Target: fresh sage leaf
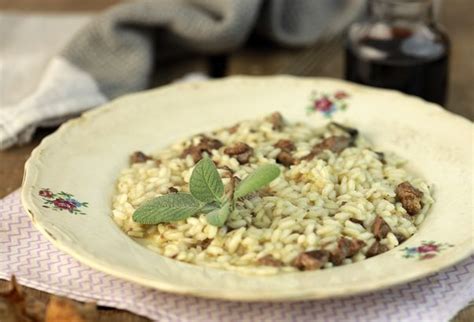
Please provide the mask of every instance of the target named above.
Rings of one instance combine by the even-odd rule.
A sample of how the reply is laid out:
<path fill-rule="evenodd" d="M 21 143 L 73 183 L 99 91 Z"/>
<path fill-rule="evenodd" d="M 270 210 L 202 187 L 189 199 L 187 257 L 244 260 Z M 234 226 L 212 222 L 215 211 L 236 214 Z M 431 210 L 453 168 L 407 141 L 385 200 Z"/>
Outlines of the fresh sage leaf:
<path fill-rule="evenodd" d="M 224 186 L 216 167 L 211 159 L 207 157 L 203 157 L 196 165 L 191 176 L 190 181 L 190 191 L 193 196 L 197 199 L 203 202 L 208 203 L 214 201 L 221 202 L 221 199 L 224 193 Z"/>
<path fill-rule="evenodd" d="M 250 174 L 243 180 L 240 183 L 237 187 L 234 193 L 234 200 L 235 200 L 258 190 L 268 184 L 275 179 L 280 175 L 280 169 L 275 165 L 271 164 L 267 164 L 259 167 L 253 172 Z"/>
<path fill-rule="evenodd" d="M 213 202 L 206 204 L 201 208 L 200 212 L 206 214 L 212 211 L 220 208 L 221 206 L 221 204 L 216 202 Z"/>
<path fill-rule="evenodd" d="M 222 207 L 214 210 L 210 212 L 206 215 L 207 222 L 211 225 L 217 226 L 218 227 L 222 227 L 225 223 L 230 213 L 230 208 L 229 203 L 225 203 Z"/>
<path fill-rule="evenodd" d="M 143 224 L 155 224 L 182 220 L 194 215 L 203 208 L 202 204 L 189 193 L 174 193 L 165 195 L 146 201 L 133 213 L 133 221 Z"/>

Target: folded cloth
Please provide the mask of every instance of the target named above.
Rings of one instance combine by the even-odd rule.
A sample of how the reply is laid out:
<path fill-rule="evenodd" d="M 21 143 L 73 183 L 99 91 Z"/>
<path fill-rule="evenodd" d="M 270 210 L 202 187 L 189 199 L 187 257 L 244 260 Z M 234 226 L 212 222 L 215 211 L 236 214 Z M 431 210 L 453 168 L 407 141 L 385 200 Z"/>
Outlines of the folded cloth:
<path fill-rule="evenodd" d="M 144 0 L 122 3 L 99 15 L 73 37 L 50 61 L 41 77 L 35 90 L 15 103 L 7 103 L 11 100 L 0 97 L 0 149 L 27 142 L 37 126 L 57 124 L 70 117 L 125 93 L 141 90 L 149 87 L 154 72 L 171 57 L 190 53 L 213 54 L 229 52 L 241 45 L 254 29 L 263 36 L 282 45 L 293 46 L 307 46 L 329 32 L 336 32 L 360 13 L 364 0 L 235 0 Z M 0 89 L 1 96 L 7 95 L 5 88 L 14 88 L 15 84 L 7 85 L 1 82 Z M 3 22 L 5 33 L 14 28 Z M 0 49 L 5 52 L 5 43 Z M 4 55 L 0 52 L 0 63 Z"/>
<path fill-rule="evenodd" d="M 9 279 L 11 275 L 15 274 L 20 284 L 44 291 L 82 301 L 93 301 L 98 304 L 128 310 L 160 322 L 169 321 L 183 322 L 190 321 L 246 321 L 250 322 L 319 321 L 378 321 L 395 321 L 399 322 L 426 321 L 436 322 L 447 321 L 474 298 L 474 255 L 454 266 L 422 279 L 399 286 L 376 292 L 343 298 L 315 301 L 246 303 L 203 299 L 189 296 L 161 292 L 119 279 L 87 267 L 56 248 L 38 231 L 33 226 L 30 219 L 21 206 L 20 195 L 18 190 L 0 201 L 0 278 Z"/>

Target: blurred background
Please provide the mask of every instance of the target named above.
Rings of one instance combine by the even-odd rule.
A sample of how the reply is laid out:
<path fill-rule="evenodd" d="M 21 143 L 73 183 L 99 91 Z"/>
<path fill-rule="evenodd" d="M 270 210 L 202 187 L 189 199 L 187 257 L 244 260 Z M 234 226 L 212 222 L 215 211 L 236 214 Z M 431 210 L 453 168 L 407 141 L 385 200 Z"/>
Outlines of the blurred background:
<path fill-rule="evenodd" d="M 177 58 L 157 67 L 160 71 L 152 82 L 154 86 L 160 85 L 192 72 L 210 73 L 215 76 L 221 76 L 239 74 L 257 75 L 288 74 L 307 76 L 323 76 L 339 78 L 344 78 L 344 53 L 343 46 L 346 35 L 342 32 L 336 35 L 327 35 L 317 39 L 316 44 L 297 48 L 290 48 L 282 46 L 252 33 L 249 38 L 239 49 L 233 50 L 227 54 L 214 57 L 203 57 L 195 54 Z M 452 0 L 446 1 L 434 0 L 434 4 L 438 5 L 437 12 L 437 20 L 444 28 L 450 39 L 451 49 L 449 64 L 449 86 L 447 100 L 445 104 L 448 110 L 461 114 L 466 114 L 467 106 L 474 101 L 474 93 L 471 89 L 474 71 L 474 64 L 471 59 L 473 51 L 474 22 L 470 14 L 474 9 L 474 2 L 470 0 Z M 0 0 L 0 10 L 5 13 L 63 15 L 77 15 L 76 19 L 87 19 L 117 4 L 125 2 L 118 0 L 84 0 L 80 1 L 70 0 Z M 11 32 L 5 24 L 1 25 L 0 37 L 6 38 Z M 473 118 L 471 110 L 466 117 Z M 75 29 L 70 27 L 67 31 Z M 2 46 L 0 41 L 0 52 Z"/>

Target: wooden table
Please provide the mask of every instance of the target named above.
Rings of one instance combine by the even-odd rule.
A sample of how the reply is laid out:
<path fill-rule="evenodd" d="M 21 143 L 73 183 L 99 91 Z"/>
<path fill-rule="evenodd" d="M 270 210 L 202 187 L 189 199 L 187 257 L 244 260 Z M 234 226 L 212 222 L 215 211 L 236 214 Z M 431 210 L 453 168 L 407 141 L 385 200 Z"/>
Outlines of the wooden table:
<path fill-rule="evenodd" d="M 470 16 L 474 9 L 474 0 L 451 0 L 445 2 L 441 15 L 441 21 L 445 26 L 451 38 L 452 44 L 449 97 L 446 109 L 473 120 L 474 90 L 474 64 L 472 60 L 474 32 L 474 19 Z M 295 71 L 300 64 L 307 63 L 308 58 L 314 53 L 321 53 L 317 46 L 326 46 L 322 43 L 310 49 L 294 50 L 278 48 L 271 45 L 262 46 L 255 41 L 250 41 L 246 47 L 231 55 L 229 59 L 228 74 L 270 75 L 276 73 Z M 24 163 L 33 149 L 41 142 L 42 138 L 54 131 L 54 129 L 41 129 L 36 133 L 32 142 L 21 147 L 15 147 L 0 153 L 0 198 L 20 187 Z M 80 1 L 70 0 L 0 0 L 0 10 L 64 11 L 100 10 L 120 1 L 118 0 L 84 0 Z M 331 53 L 323 66 L 315 65 L 297 74 L 342 78 L 342 48 L 333 46 Z M 147 321 L 149 320 L 121 310 L 99 308 L 98 321 Z M 206 61 L 201 58 L 197 58 L 189 62 L 179 62 L 175 68 L 166 73 L 167 79 L 157 81 L 161 83 L 184 71 L 191 71 L 205 68 Z M 470 305 L 461 312 L 453 321 L 458 322 L 474 321 L 474 305 Z M 45 302 L 50 297 L 47 293 L 31 289 L 26 289 L 27 294 Z M 0 287 L 5 285 L 5 281 L 0 281 Z"/>

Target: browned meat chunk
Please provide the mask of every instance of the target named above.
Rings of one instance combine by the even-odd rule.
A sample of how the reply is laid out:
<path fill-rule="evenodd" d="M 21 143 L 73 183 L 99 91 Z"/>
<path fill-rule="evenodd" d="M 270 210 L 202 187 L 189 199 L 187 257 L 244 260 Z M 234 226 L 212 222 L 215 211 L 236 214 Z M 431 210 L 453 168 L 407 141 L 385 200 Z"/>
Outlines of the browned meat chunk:
<path fill-rule="evenodd" d="M 367 252 L 366 255 L 367 258 L 375 256 L 385 252 L 388 251 L 388 247 L 382 244 L 381 244 L 377 241 L 375 241 L 370 247 Z"/>
<path fill-rule="evenodd" d="M 324 264 L 328 262 L 329 258 L 329 252 L 325 250 L 315 250 L 313 251 L 304 252 L 298 255 L 293 264 L 296 267 L 301 270 L 313 270 L 320 269 Z"/>
<path fill-rule="evenodd" d="M 200 141 L 197 145 L 188 147 L 182 152 L 181 157 L 185 158 L 187 155 L 191 155 L 195 163 L 202 159 L 202 156 L 203 152 L 207 152 L 209 155 L 213 149 L 214 150 L 218 149 L 223 146 L 222 142 L 216 139 L 210 138 L 206 136 L 202 136 Z"/>
<path fill-rule="evenodd" d="M 341 136 L 332 136 L 325 139 L 321 142 L 315 145 L 307 156 L 303 157 L 303 160 L 311 160 L 325 150 L 329 150 L 335 153 L 339 153 L 343 151 L 343 150 L 351 145 L 352 141 L 351 137 Z"/>
<path fill-rule="evenodd" d="M 236 133 L 240 125 L 238 122 L 237 124 L 233 125 L 233 126 L 228 128 L 227 131 L 232 134 Z"/>
<path fill-rule="evenodd" d="M 407 240 L 407 239 L 404 235 L 400 233 L 396 233 L 395 236 L 397 239 L 399 243 L 400 244 Z"/>
<path fill-rule="evenodd" d="M 386 164 L 385 155 L 383 152 L 373 152 L 375 153 L 382 164 Z"/>
<path fill-rule="evenodd" d="M 251 147 L 246 144 L 242 142 L 239 142 L 229 147 L 227 147 L 224 149 L 224 153 L 229 154 L 227 155 L 233 156 L 241 154 L 246 152 L 252 149 Z"/>
<path fill-rule="evenodd" d="M 353 256 L 363 248 L 366 244 L 366 243 L 360 240 L 356 239 L 352 239 L 349 248 L 349 253 L 347 257 L 351 257 Z"/>
<path fill-rule="evenodd" d="M 277 162 L 287 167 L 288 167 L 297 163 L 297 161 L 289 152 L 285 151 L 282 151 L 277 155 L 276 160 Z"/>
<path fill-rule="evenodd" d="M 140 151 L 135 151 L 130 157 L 130 162 L 131 164 L 136 163 L 142 163 L 152 159 L 153 158 L 149 156 Z"/>
<path fill-rule="evenodd" d="M 281 131 L 283 127 L 284 123 L 283 117 L 282 117 L 281 113 L 277 112 L 274 112 L 269 116 L 265 119 L 273 125 L 272 128 L 277 131 Z"/>
<path fill-rule="evenodd" d="M 212 243 L 213 239 L 205 238 L 207 239 L 202 240 L 199 244 L 203 250 L 207 249 L 208 246 Z"/>
<path fill-rule="evenodd" d="M 239 164 L 244 164 L 248 163 L 251 156 L 252 156 L 253 151 L 254 150 L 250 151 L 237 155 L 236 158 L 238 160 Z"/>
<path fill-rule="evenodd" d="M 330 261 L 335 265 L 341 265 L 344 259 L 354 256 L 361 248 L 365 246 L 365 242 L 355 239 L 350 239 L 343 237 L 339 239 L 337 247 L 335 250 L 331 252 L 330 257 Z"/>
<path fill-rule="evenodd" d="M 297 161 L 292 155 L 290 152 L 294 150 L 295 146 L 292 141 L 283 139 L 281 139 L 276 143 L 275 143 L 273 147 L 281 149 L 281 152 L 277 155 L 276 160 L 278 163 L 283 164 L 283 165 L 288 167 L 297 163 Z"/>
<path fill-rule="evenodd" d="M 177 193 L 178 191 L 179 190 L 174 187 L 170 187 L 168 190 L 168 193 L 171 193 L 169 194 L 173 193 Z"/>
<path fill-rule="evenodd" d="M 239 142 L 229 147 L 224 148 L 224 153 L 231 156 L 232 156 L 236 158 L 240 164 L 244 164 L 248 162 L 253 153 L 253 149 L 245 143 Z"/>
<path fill-rule="evenodd" d="M 348 147 L 351 143 L 351 138 L 344 136 L 332 136 L 323 140 L 321 143 L 317 144 L 313 150 L 319 153 L 320 152 L 324 150 L 329 150 L 335 153 L 339 153 L 341 152 Z"/>
<path fill-rule="evenodd" d="M 395 191 L 398 199 L 402 204 L 403 208 L 406 210 L 409 215 L 413 216 L 417 214 L 422 209 L 422 204 L 421 200 L 423 196 L 422 192 L 414 187 L 408 182 L 404 182 L 400 183 L 397 187 Z"/>
<path fill-rule="evenodd" d="M 312 152 L 309 153 L 309 154 L 301 158 L 301 160 L 310 161 L 316 157 L 317 155 L 316 153 Z"/>
<path fill-rule="evenodd" d="M 294 150 L 295 150 L 295 146 L 293 142 L 290 140 L 281 139 L 276 143 L 274 145 L 275 148 L 279 148 L 283 151 L 290 152 Z"/>
<path fill-rule="evenodd" d="M 187 155 L 191 155 L 195 163 L 202 159 L 202 150 L 197 146 L 191 146 L 182 151 L 181 158 L 185 158 Z"/>
<path fill-rule="evenodd" d="M 202 151 L 205 151 L 209 153 L 212 151 L 210 150 L 214 150 L 218 149 L 223 146 L 222 142 L 216 139 L 210 138 L 206 136 L 203 136 L 201 139 L 200 143 L 198 145 Z"/>
<path fill-rule="evenodd" d="M 359 132 L 357 129 L 346 126 L 335 122 L 331 122 L 330 125 L 336 127 L 350 135 L 353 139 L 354 141 L 357 137 L 359 133 Z"/>
<path fill-rule="evenodd" d="M 372 231 L 377 240 L 380 240 L 386 237 L 389 232 L 391 232 L 391 229 L 389 225 L 385 222 L 381 216 L 376 216 L 372 227 Z"/>
<path fill-rule="evenodd" d="M 283 265 L 283 262 L 274 258 L 272 255 L 267 255 L 257 260 L 258 264 L 262 265 L 267 266 L 279 267 Z"/>
<path fill-rule="evenodd" d="M 357 218 L 350 218 L 349 220 L 357 224 L 359 224 L 363 226 L 364 222 L 364 221 L 356 219 Z"/>

